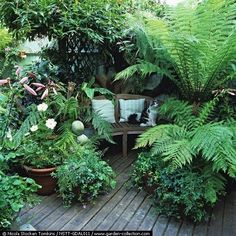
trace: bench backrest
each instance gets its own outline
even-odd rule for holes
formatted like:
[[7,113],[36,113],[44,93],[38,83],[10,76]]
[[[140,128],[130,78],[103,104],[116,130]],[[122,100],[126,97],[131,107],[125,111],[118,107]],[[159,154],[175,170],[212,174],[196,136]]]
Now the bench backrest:
[[[115,119],[117,123],[119,122],[120,118],[120,110],[119,99],[129,100],[144,99],[145,99],[145,107],[146,109],[153,100],[153,98],[151,97],[141,95],[127,94],[117,94],[113,97],[115,104]],[[95,100],[99,100],[106,99],[105,96],[98,96],[94,97]]]

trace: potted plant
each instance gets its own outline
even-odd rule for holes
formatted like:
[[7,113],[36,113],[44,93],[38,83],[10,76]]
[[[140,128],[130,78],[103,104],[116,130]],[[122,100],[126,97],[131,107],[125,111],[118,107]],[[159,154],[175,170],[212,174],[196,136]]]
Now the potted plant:
[[100,156],[100,152],[98,152],[92,147],[90,143],[86,143],[86,144],[82,146],[78,146],[77,150],[74,151],[73,155],[64,162],[64,164],[57,168],[53,175],[58,181],[59,192],[67,206],[75,199],[79,200],[82,203],[90,202],[94,200],[99,194],[104,193],[110,189],[114,188],[116,183],[115,178],[114,180],[115,175],[112,169],[106,162],[102,160]]
[[55,170],[57,166],[61,164],[65,156],[57,145],[55,145],[55,140],[58,138],[54,130],[57,124],[57,122],[52,118],[47,118],[46,111],[48,107],[46,103],[43,103],[39,105],[38,104],[37,108],[40,118],[37,125],[31,125],[30,132],[26,133],[21,145],[17,148],[17,152],[22,154],[21,162],[29,177],[35,180],[42,188],[38,190],[38,194],[43,195],[49,195],[55,191],[56,183],[55,179],[51,177],[51,173]]

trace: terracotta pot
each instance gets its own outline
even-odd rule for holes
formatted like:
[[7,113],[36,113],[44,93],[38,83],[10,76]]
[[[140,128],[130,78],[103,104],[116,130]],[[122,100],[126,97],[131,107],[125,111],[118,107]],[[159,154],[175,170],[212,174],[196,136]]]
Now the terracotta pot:
[[27,173],[30,178],[34,179],[36,183],[42,186],[43,187],[39,189],[37,193],[40,195],[49,195],[54,193],[55,192],[56,184],[56,179],[51,176],[51,173],[55,171],[56,169],[56,167],[49,168],[39,169],[32,168],[24,165],[25,166],[23,166]]

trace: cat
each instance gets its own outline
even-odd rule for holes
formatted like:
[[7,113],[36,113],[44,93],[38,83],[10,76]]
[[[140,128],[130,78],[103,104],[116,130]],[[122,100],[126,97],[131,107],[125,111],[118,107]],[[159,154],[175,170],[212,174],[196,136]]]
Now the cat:
[[148,126],[156,126],[157,112],[158,114],[157,109],[159,105],[157,101],[155,100],[153,100],[153,101],[148,108],[143,111],[142,114],[135,113],[131,114],[128,118],[128,123],[133,124],[138,124],[143,127]]

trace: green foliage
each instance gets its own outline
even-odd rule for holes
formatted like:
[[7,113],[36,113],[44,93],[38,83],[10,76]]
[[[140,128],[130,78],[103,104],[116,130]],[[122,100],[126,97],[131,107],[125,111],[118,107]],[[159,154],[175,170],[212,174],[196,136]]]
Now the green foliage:
[[138,138],[136,147],[143,147],[150,146],[152,147],[151,152],[156,155],[160,155],[163,160],[170,163],[171,166],[175,168],[182,167],[193,162],[196,159],[200,160],[203,159],[209,161],[211,164],[212,170],[217,172],[222,171],[233,177],[236,177],[236,162],[235,155],[236,157],[235,140],[235,121],[233,121],[229,124],[222,122],[209,122],[209,118],[210,118],[214,109],[215,101],[211,101],[205,104],[197,110],[197,115],[191,114],[191,106],[184,102],[174,100],[170,99],[161,107],[160,112],[161,115],[173,120],[175,124],[159,125],[150,129],[144,133]]
[[[163,74],[167,75],[177,86],[183,98],[189,101],[200,102],[209,100],[212,95],[212,91],[226,85],[226,82],[235,78],[236,32],[235,21],[234,17],[236,4],[234,0],[208,0],[197,5],[197,1],[192,1],[181,4],[174,8],[170,8],[166,10],[166,17],[161,19],[152,15],[150,16],[131,18],[130,23],[130,27],[134,33],[140,53],[144,55],[144,62],[155,64],[152,66],[147,66],[143,63],[145,74],[153,71],[153,67],[159,67]],[[141,67],[138,65],[119,74],[117,78],[130,76]],[[167,65],[172,64],[172,68]],[[176,76],[173,76],[173,70]],[[151,59],[156,57],[156,60]],[[151,51],[153,53],[146,53]]]
[[160,156],[152,155],[148,153],[141,153],[138,158],[134,166],[134,170],[132,176],[133,181],[135,185],[145,190],[152,189],[152,194],[154,197],[154,201],[157,208],[160,213],[169,216],[173,216],[179,218],[187,217],[195,221],[200,221],[205,219],[209,216],[210,208],[214,206],[220,196],[224,194],[225,179],[219,174],[214,173],[205,163],[199,163],[174,170],[165,162],[163,162]]
[[29,113],[29,114],[25,119],[23,122],[20,127],[15,134],[13,138],[13,141],[15,146],[19,146],[24,138],[26,134],[28,134],[30,132],[30,128],[34,125],[35,125],[39,122],[40,118],[39,113],[34,110]]
[[31,205],[35,204],[37,201],[36,197],[32,194],[36,192],[39,187],[32,179],[28,178],[23,178],[16,175],[11,176],[7,175],[5,175],[1,170],[0,172],[0,213],[1,211],[0,218],[0,229],[3,230],[10,227],[11,224],[16,217],[17,217],[17,213],[27,204]]
[[112,134],[112,128],[111,124],[96,113],[94,112],[92,115],[92,123],[93,127],[97,130],[99,137],[103,138],[112,143],[114,143],[111,136]]
[[112,169],[105,161],[101,160],[100,153],[96,152],[94,149],[87,145],[86,146],[80,147],[76,150],[67,161],[57,169],[55,174],[52,175],[58,179],[59,192],[63,199],[66,205],[70,205],[74,199],[76,199],[83,203],[89,202],[95,200],[99,194],[104,193],[108,190],[114,188],[116,183],[114,179],[114,173]]
[[12,42],[12,38],[11,36],[5,28],[0,28],[0,51],[1,51],[8,45]]
[[67,98],[63,95],[61,93],[57,93],[59,94],[53,96],[53,100],[50,103],[50,107],[51,105],[54,109],[56,114],[55,113],[55,117],[57,117],[60,122],[62,122],[66,120],[72,120],[72,121],[77,119],[79,114],[80,109],[78,99],[74,98],[76,97],[71,97]]
[[126,8],[125,0],[122,4],[115,0],[101,0],[97,1],[87,0],[80,1],[76,0],[71,1],[69,0],[60,1],[54,0],[21,1],[20,2],[16,1],[9,2],[4,0],[0,0],[0,10],[3,21],[7,26],[18,37],[24,36],[31,37],[40,36],[44,35],[55,38],[62,38],[72,33],[76,33],[86,35],[88,39],[92,40],[93,42],[114,41],[119,37],[119,31],[124,24],[124,18],[120,17]]

